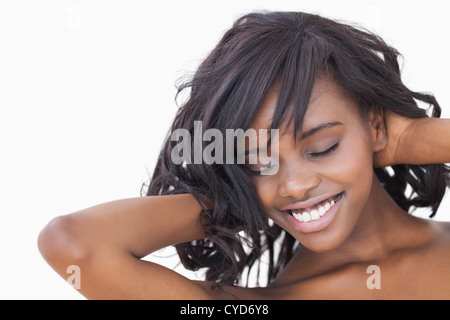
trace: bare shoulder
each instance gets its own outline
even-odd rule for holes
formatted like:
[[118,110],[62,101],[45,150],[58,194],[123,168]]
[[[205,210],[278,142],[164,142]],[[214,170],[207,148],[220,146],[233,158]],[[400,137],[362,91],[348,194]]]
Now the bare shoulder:
[[416,267],[419,269],[425,267],[427,271],[425,279],[429,280],[431,285],[433,282],[436,287],[442,287],[447,284],[445,289],[447,293],[447,299],[450,291],[450,273],[447,268],[450,264],[450,222],[429,220],[430,226],[435,230],[433,240],[421,249],[416,251],[415,259],[411,260],[417,262]]
[[430,220],[429,222],[435,232],[435,235],[434,240],[432,243],[433,247],[444,250],[450,250],[450,221],[438,221]]
[[450,263],[450,222],[431,220],[425,220],[426,224],[424,227],[424,233],[428,234],[427,241],[425,241],[419,246],[417,246],[413,252],[412,256],[424,262],[429,261],[434,266],[445,265]]

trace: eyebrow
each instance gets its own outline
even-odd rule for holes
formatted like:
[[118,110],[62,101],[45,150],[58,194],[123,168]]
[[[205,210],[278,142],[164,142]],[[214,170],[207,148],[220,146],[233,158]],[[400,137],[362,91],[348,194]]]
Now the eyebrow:
[[339,125],[343,125],[342,123],[337,121],[338,122],[334,122],[324,123],[319,125],[303,133],[302,134],[300,139],[302,140],[307,138],[311,136],[324,129],[332,127]]

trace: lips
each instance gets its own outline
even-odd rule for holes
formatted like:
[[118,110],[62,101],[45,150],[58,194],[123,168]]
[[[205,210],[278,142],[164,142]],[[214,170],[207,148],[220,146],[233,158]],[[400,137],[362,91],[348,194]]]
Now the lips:
[[288,210],[289,213],[300,222],[306,222],[313,221],[318,219],[327,213],[339,200],[342,197],[343,193],[330,197],[315,204],[313,206],[300,208],[293,208]]
[[299,202],[282,208],[281,212],[297,231],[304,233],[316,232],[321,230],[328,226],[333,220],[342,202],[343,197],[346,196],[344,192],[337,194],[317,197],[304,202]]

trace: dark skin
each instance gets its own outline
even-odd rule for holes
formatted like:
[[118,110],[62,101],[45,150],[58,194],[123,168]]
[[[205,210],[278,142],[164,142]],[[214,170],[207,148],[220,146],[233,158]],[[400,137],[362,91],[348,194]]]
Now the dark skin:
[[[449,298],[450,287],[434,286],[450,278],[450,272],[446,272],[446,267],[450,261],[450,233],[449,224],[419,219],[405,213],[391,198],[380,184],[373,172],[373,166],[386,164],[402,152],[398,147],[401,143],[388,142],[383,112],[372,112],[364,118],[359,115],[358,106],[334,83],[325,79],[319,79],[306,115],[303,132],[324,123],[338,122],[343,124],[320,130],[306,139],[295,144],[289,132],[280,138],[279,153],[280,166],[277,175],[257,176],[253,180],[259,195],[270,217],[298,240],[303,246],[281,274],[263,293],[285,299],[332,298]],[[301,199],[344,192],[343,201],[334,220],[323,230],[307,233],[297,231],[279,208]],[[276,99],[276,89],[267,96],[260,111],[252,123],[253,128],[265,128],[270,121]],[[389,136],[410,139],[402,134],[409,134],[408,127],[413,126],[415,121],[389,113],[387,124],[391,129]],[[366,280],[371,275],[366,272],[369,265],[379,266],[383,281],[382,290],[368,290]],[[332,146],[337,142],[340,146],[323,157],[311,156]],[[437,262],[431,267],[429,261]]]
[[[184,195],[127,199],[101,205],[55,219],[40,233],[39,246],[44,257],[61,276],[67,278],[66,268],[73,263],[81,267],[83,279],[80,292],[88,298],[149,299],[229,299],[233,296],[244,299],[390,299],[450,299],[450,272],[446,269],[450,262],[450,227],[448,223],[420,219],[409,215],[396,205],[376,178],[372,167],[404,163],[418,164],[425,163],[450,162],[450,142],[437,137],[450,136],[450,121],[442,119],[408,119],[389,112],[371,112],[365,117],[361,116],[356,105],[334,82],[320,78],[316,84],[303,126],[305,132],[323,123],[336,122],[340,124],[324,128],[299,141],[294,141],[289,127],[280,127],[279,151],[279,169],[275,175],[256,176],[252,178],[259,196],[272,220],[294,236],[302,245],[289,264],[267,288],[226,287],[222,290],[212,289],[210,283],[190,280],[157,264],[140,260],[144,256],[168,245],[203,238],[203,232],[198,222],[200,207],[192,196]],[[343,196],[336,214],[327,226],[316,232],[300,232],[279,208],[319,196],[342,192]],[[256,129],[268,128],[277,96],[275,86],[267,96],[251,127]],[[366,282],[370,275],[367,271],[369,265],[378,265],[381,278],[381,289],[368,289]],[[324,156],[317,156],[337,143],[338,147]],[[252,164],[251,170],[262,169]]]

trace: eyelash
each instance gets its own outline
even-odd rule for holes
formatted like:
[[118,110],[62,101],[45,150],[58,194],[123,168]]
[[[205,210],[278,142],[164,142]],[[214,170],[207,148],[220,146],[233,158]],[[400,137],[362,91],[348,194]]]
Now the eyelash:
[[313,157],[318,158],[323,157],[331,153],[337,149],[339,145],[339,142],[338,142],[328,149],[322,152],[312,153],[308,154],[309,157]]

